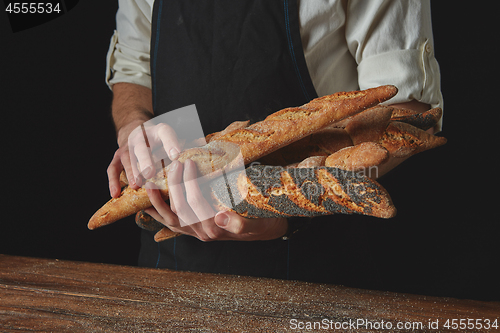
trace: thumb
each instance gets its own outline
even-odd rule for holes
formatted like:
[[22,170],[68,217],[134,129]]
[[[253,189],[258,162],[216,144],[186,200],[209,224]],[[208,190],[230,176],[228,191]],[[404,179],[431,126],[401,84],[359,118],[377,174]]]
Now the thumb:
[[257,235],[262,235],[266,239],[272,239],[282,236],[275,233],[282,233],[279,229],[283,229],[283,233],[286,232],[286,219],[278,218],[259,218],[251,219],[243,217],[234,212],[228,211],[219,211],[214,218],[215,223],[221,228],[231,233],[238,235],[250,234]]

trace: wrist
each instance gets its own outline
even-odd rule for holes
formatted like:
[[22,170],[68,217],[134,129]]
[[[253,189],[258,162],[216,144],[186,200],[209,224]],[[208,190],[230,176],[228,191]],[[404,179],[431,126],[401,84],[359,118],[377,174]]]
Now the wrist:
[[145,122],[149,120],[150,119],[136,119],[124,125],[123,125],[119,128],[117,128],[117,142],[119,147],[127,146],[128,142],[128,138],[131,132]]
[[117,135],[117,140],[120,147],[127,144],[129,134],[138,126],[154,117],[152,102],[152,94],[151,89],[139,85],[128,83],[118,83],[113,86],[112,116]]

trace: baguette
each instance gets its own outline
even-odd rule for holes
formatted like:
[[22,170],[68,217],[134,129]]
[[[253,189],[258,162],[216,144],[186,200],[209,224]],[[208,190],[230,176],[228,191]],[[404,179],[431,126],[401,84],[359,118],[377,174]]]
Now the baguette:
[[394,157],[404,158],[409,157],[418,153],[441,146],[447,142],[446,138],[433,135],[423,130],[406,123],[398,122],[391,122],[382,136],[379,138],[378,143],[389,151],[390,155]]
[[327,156],[343,148],[348,147],[353,145],[352,139],[344,129],[332,127],[328,127],[324,128],[313,134],[280,149],[258,160],[261,164],[278,166],[298,164],[309,157],[322,156]]
[[205,139],[206,139],[207,144],[208,143],[213,140],[215,140],[233,131],[244,128],[248,126],[249,126],[250,121],[246,120],[248,121],[236,121],[227,126],[224,130],[207,135]]
[[177,233],[172,231],[168,228],[167,227],[163,227],[162,229],[155,234],[154,239],[157,242],[165,241],[166,240],[177,237],[182,235],[181,233]]
[[[235,172],[212,181],[211,184],[213,197],[219,210],[231,210],[245,217],[251,218],[268,217],[311,217],[338,213],[349,214],[357,213],[382,218],[389,218],[395,216],[396,210],[386,190],[376,182],[367,177],[356,173],[335,168],[322,167],[285,169],[281,167],[261,166],[253,166],[246,169],[246,172]],[[226,195],[228,189],[233,189],[231,198]]]
[[182,235],[181,233],[176,233],[165,227],[161,223],[157,221],[152,217],[143,211],[139,211],[136,215],[135,221],[138,226],[143,229],[155,232],[154,238],[156,242],[159,242]]
[[[393,86],[382,86],[362,91],[342,92],[318,98],[300,107],[288,108],[277,112],[269,116],[264,120],[244,128],[239,128],[219,136],[202,147],[189,149],[181,153],[178,159],[181,163],[190,158],[196,163],[199,172],[202,176],[209,175],[216,176],[235,167],[236,159],[240,152],[245,165],[282,147],[309,135],[317,130],[392,98],[397,92],[397,88]],[[151,206],[148,196],[144,187],[137,190],[132,190],[127,186],[118,198],[111,199],[93,215],[88,224],[88,229],[94,229],[114,222]],[[156,176],[148,181],[157,185],[164,200],[168,199],[168,190],[166,178],[168,166],[158,172]]]
[[402,122],[407,123],[425,131],[434,127],[438,123],[441,118],[443,113],[441,108],[436,108],[420,113],[412,110],[402,109],[395,109],[391,116],[391,122]]
[[282,148],[275,152],[263,158],[260,162],[267,165],[286,165],[297,164],[309,157],[316,156],[328,156],[344,148],[356,145],[363,142],[377,141],[381,137],[388,125],[394,108],[385,106],[377,105],[333,124],[318,131],[307,137]]
[[382,106],[376,106],[378,107],[371,108],[363,112],[357,117],[355,116],[347,122],[344,128],[350,137],[354,145],[356,145],[365,142],[374,142],[383,134],[389,123],[394,108]]
[[355,146],[344,148],[334,153],[326,158],[324,166],[338,168],[355,172],[362,172],[365,174],[369,174],[365,171],[373,167],[377,167],[384,163],[390,157],[388,152],[382,145],[372,142],[364,142]]
[[240,147],[245,165],[280,148],[309,135],[326,126],[355,114],[367,108],[389,99],[397,93],[397,89],[393,86],[383,86],[362,91],[342,92],[318,98],[300,107],[287,108],[268,116],[264,121],[258,122],[242,129],[238,129],[226,134],[211,142],[220,141],[234,143]]
[[142,210],[136,214],[135,219],[136,224],[142,229],[143,229],[156,232],[160,231],[163,227],[163,226],[164,225],[157,221],[151,216],[147,214],[144,210]]
[[326,127],[307,137],[282,148],[260,160],[261,164],[276,165],[297,166],[301,161],[314,156],[328,156],[344,148],[354,146],[364,142],[373,142],[378,143],[387,148],[391,157],[408,157],[422,151],[440,146],[446,142],[445,138],[434,136],[423,131],[436,125],[442,114],[441,109],[437,108],[421,113],[412,110],[398,109],[378,105]]

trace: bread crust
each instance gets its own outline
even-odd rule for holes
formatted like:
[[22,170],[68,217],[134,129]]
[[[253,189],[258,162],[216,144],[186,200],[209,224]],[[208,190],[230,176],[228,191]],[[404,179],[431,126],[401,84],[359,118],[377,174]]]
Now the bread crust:
[[378,166],[385,162],[389,158],[389,154],[387,150],[379,144],[372,142],[364,142],[355,146],[345,148],[338,151],[328,157],[325,161],[325,166],[330,167],[338,168],[355,172],[364,171],[369,168]]
[[[318,98],[300,107],[287,108],[268,116],[265,120],[243,128],[239,128],[211,139],[209,143],[202,147],[189,149],[181,153],[178,159],[181,163],[190,158],[196,163],[199,173],[203,176],[212,174],[212,178],[218,175],[223,171],[230,171],[234,166],[233,162],[240,153],[245,165],[280,148],[305,137],[322,128],[389,99],[396,95],[397,91],[396,87],[388,85],[361,91],[342,92]],[[131,190],[127,187],[118,198],[112,199],[94,214],[88,224],[89,229],[94,229],[101,226],[109,224],[151,206],[145,189]],[[160,171],[151,181],[161,188],[164,200],[168,199],[168,190],[166,182],[168,166]]]
[[427,130],[434,127],[439,121],[442,117],[443,112],[441,108],[434,108],[427,111],[420,113],[412,110],[402,109],[395,109],[392,114],[391,121],[396,122],[402,122],[407,123],[413,126],[423,130]]
[[[246,174],[241,173],[237,178],[228,177],[227,181],[238,181],[239,196],[244,199],[233,206],[219,189],[225,188],[221,179],[215,180],[219,184],[212,185],[214,199],[218,202],[218,208],[231,210],[245,217],[285,217],[294,216],[309,217],[333,214],[337,213],[350,214],[354,213],[384,218],[390,218],[396,214],[396,210],[387,191],[379,184],[369,178],[351,171],[325,167],[285,169],[281,167],[261,166],[253,166],[246,169]],[[243,190],[247,192],[246,196],[242,195]]]
[[378,141],[378,143],[388,150],[391,156],[401,158],[406,158],[429,149],[435,148],[445,144],[448,140],[446,138],[433,135],[425,131],[406,123],[398,122],[391,122],[382,136]]

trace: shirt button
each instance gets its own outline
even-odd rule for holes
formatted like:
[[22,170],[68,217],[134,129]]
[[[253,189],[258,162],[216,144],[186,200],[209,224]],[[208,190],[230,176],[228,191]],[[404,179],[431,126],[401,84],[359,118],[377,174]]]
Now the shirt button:
[[432,46],[430,44],[426,44],[425,49],[426,52],[431,53],[432,49]]

